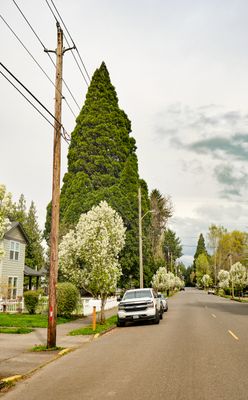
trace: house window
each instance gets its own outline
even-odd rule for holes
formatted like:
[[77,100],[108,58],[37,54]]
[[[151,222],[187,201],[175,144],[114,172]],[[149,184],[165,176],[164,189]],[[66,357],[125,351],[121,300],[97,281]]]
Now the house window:
[[10,244],[10,260],[14,260],[17,261],[19,260],[20,248],[20,244],[19,242],[11,241]]
[[17,297],[17,277],[8,277],[8,299],[16,299]]

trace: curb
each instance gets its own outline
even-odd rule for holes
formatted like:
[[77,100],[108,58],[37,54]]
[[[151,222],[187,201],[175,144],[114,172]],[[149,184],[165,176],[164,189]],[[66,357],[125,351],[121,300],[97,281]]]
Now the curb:
[[8,386],[9,385],[14,383],[22,379],[23,377],[23,375],[16,375],[12,376],[9,377],[5,378],[4,378],[0,380],[0,390]]

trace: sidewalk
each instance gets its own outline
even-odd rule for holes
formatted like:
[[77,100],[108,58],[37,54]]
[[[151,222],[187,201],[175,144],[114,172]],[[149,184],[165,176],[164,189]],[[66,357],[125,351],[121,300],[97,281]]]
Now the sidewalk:
[[[0,334],[0,379],[18,375],[27,375],[47,363],[52,361],[60,356],[59,351],[35,352],[30,352],[31,348],[36,345],[46,345],[47,341],[47,328],[34,328],[34,331],[28,334]],[[69,332],[75,329],[78,329],[91,324],[91,316],[89,316],[75,320],[75,321],[59,325],[57,325],[57,346],[69,349],[74,349],[84,344],[93,340],[94,335],[84,336],[68,336]],[[105,311],[106,318],[116,314],[117,310],[116,308]]]

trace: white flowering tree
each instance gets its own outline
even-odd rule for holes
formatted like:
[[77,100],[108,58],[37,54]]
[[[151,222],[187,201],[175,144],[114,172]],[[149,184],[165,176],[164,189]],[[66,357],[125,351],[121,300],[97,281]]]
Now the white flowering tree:
[[221,269],[218,274],[218,285],[221,289],[225,289],[229,288],[230,284],[230,276],[228,271]]
[[0,184],[0,261],[3,256],[4,256],[4,252],[2,240],[5,233],[7,231],[10,226],[10,222],[8,217],[11,212],[12,208],[11,194],[6,191],[6,187],[5,186]]
[[240,293],[247,284],[247,273],[246,268],[239,262],[237,262],[231,266],[230,273],[230,280],[232,284],[232,287],[237,289],[239,292],[239,296],[240,298]]
[[114,293],[117,286],[117,282],[121,275],[121,268],[118,259],[118,255],[123,248],[125,243],[125,229],[122,219],[115,210],[114,211],[104,200],[99,205],[94,207],[86,214],[82,214],[75,229],[70,231],[63,239],[59,247],[59,266],[64,277],[69,281],[75,284],[79,289],[83,288],[92,294],[92,296],[101,298],[101,324],[105,319],[104,308],[108,295]]
[[213,282],[212,278],[207,274],[204,274],[201,280],[202,284],[204,288],[210,288],[208,287],[212,286]]
[[154,289],[158,291],[168,291],[173,290],[176,288],[180,289],[180,287],[182,287],[184,283],[183,282],[180,278],[175,276],[172,272],[167,272],[166,268],[165,267],[161,267],[157,270],[156,274],[153,277],[151,282]]

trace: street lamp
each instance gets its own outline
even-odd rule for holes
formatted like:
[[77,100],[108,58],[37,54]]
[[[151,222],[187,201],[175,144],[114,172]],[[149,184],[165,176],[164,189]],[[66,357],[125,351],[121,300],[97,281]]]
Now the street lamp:
[[141,202],[141,188],[139,187],[138,191],[138,195],[139,213],[139,262],[140,280],[140,288],[142,288],[144,287],[143,276],[143,257],[142,238],[142,221],[145,216],[149,213],[156,213],[156,211],[154,210],[148,210],[142,217]]

